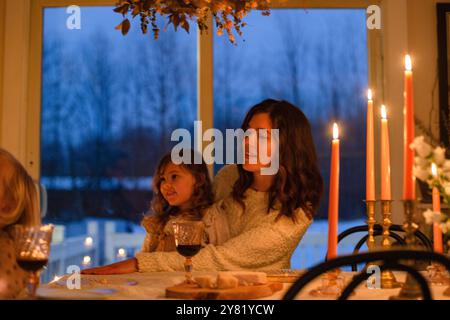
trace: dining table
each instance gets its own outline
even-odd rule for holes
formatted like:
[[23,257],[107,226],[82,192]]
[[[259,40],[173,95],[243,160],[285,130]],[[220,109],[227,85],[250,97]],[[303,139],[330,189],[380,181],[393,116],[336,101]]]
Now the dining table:
[[[115,275],[67,275],[40,286],[37,293],[38,299],[72,299],[76,300],[85,299],[130,300],[155,300],[166,299],[166,288],[182,283],[185,279],[184,272],[146,272]],[[348,299],[353,300],[386,300],[399,293],[400,289],[387,289],[373,288],[364,281]],[[299,300],[333,300],[337,297],[317,296],[311,296],[310,292],[319,287],[322,281],[319,277],[310,282],[295,298]],[[450,300],[449,296],[444,295],[444,291],[450,286],[447,285],[429,285],[434,300]],[[292,280],[284,282],[278,278],[278,282],[282,282],[282,289],[269,296],[260,299],[264,300],[281,300],[292,284]],[[347,271],[341,272],[344,284],[349,282],[358,273]],[[398,282],[403,282],[407,276],[404,272],[393,272]],[[218,272],[194,272],[194,276],[215,276]]]

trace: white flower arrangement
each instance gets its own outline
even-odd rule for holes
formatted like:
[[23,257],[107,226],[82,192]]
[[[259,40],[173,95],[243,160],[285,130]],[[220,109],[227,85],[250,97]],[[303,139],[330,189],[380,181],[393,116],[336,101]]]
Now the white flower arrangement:
[[[409,147],[414,150],[415,150],[416,154],[414,166],[414,175],[420,180],[427,183],[431,189],[436,186],[444,201],[444,202],[450,205],[450,160],[445,159],[445,149],[441,147],[434,148],[426,142],[423,136],[418,136]],[[442,212],[434,212],[428,208],[423,214],[427,224],[439,223],[443,233],[450,236],[450,217],[446,214]],[[431,169],[433,163],[435,163],[437,170],[437,175],[433,176]]]

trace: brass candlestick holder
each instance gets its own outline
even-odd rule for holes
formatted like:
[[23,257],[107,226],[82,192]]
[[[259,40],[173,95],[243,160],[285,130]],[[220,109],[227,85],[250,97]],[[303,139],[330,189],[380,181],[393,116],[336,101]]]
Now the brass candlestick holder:
[[[367,244],[368,250],[370,252],[374,251],[376,247],[375,239],[374,234],[374,227],[376,223],[375,215],[376,207],[376,200],[366,200],[366,208],[367,220],[366,222],[368,226],[368,236],[366,244]],[[371,263],[366,263],[365,269],[369,268],[368,267],[372,265],[376,265],[377,264],[373,262]]]
[[[415,249],[416,245],[415,235],[415,231],[418,229],[418,225],[414,221],[414,209],[415,205],[414,200],[404,200],[404,209],[405,219],[404,228],[406,235],[406,244],[408,249]],[[421,292],[420,287],[410,274],[408,273],[405,281],[399,294],[395,296],[390,297],[391,300],[416,300],[421,296]],[[414,261],[407,261],[406,263],[411,266],[414,266]]]
[[[391,216],[391,206],[392,200],[381,200],[382,220],[383,231],[382,236],[382,246],[383,250],[390,250],[391,246],[390,235],[390,226],[392,225]],[[390,289],[397,288],[401,287],[401,283],[396,280],[395,276],[391,270],[384,270],[381,274],[381,288],[386,289]]]
[[368,233],[367,246],[369,251],[373,251],[375,248],[374,225],[375,227],[376,222],[375,217],[375,213],[376,201],[374,200],[366,200],[366,209],[367,217]]

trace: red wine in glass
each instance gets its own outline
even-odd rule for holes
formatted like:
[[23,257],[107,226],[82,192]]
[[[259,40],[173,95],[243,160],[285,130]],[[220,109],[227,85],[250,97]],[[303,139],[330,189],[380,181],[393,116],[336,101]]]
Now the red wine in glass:
[[204,231],[204,225],[203,221],[198,221],[186,220],[184,221],[176,221],[172,224],[174,233],[175,241],[177,252],[181,255],[185,257],[184,270],[185,268],[186,283],[191,284],[195,283],[192,278],[192,271],[193,267],[192,262],[192,257],[196,255],[201,249],[201,245]]
[[192,257],[196,255],[200,250],[201,249],[201,245],[200,244],[198,245],[179,245],[176,247],[179,254],[183,255],[185,257]]
[[36,272],[42,269],[48,263],[48,259],[18,259],[17,262],[20,267],[25,270],[31,272]]
[[13,227],[13,231],[16,253],[16,261],[19,266],[30,273],[27,285],[28,297],[34,299],[36,296],[36,291],[39,284],[39,271],[47,264],[49,256],[54,226],[50,224],[48,225],[28,226],[20,225],[16,225]]

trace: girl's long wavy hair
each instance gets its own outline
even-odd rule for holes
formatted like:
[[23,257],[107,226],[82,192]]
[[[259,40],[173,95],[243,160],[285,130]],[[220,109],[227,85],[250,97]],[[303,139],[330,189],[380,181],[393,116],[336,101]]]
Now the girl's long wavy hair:
[[[269,191],[269,202],[268,211],[273,208],[277,202],[281,205],[279,217],[284,216],[290,217],[295,221],[294,211],[301,207],[309,219],[313,218],[319,206],[323,190],[323,180],[319,171],[317,157],[312,135],[310,123],[302,111],[287,101],[279,101],[271,99],[267,99],[251,108],[247,114],[242,124],[242,128],[245,132],[249,127],[249,123],[254,115],[262,113],[268,113],[274,129],[279,129],[279,170]],[[232,197],[245,208],[244,199],[244,192],[253,184],[253,173],[244,170],[240,163],[238,167],[239,177],[233,187]]]
[[[195,164],[193,160],[196,152],[194,150],[190,150],[191,156],[191,164],[183,163],[180,164],[182,167],[193,175],[195,180],[194,188],[191,199],[191,207],[188,208],[187,213],[193,217],[202,218],[205,210],[212,205],[214,198],[212,190],[212,184],[209,175],[207,166],[202,158],[202,164]],[[153,197],[150,211],[146,217],[155,216],[160,224],[165,224],[171,215],[175,215],[179,212],[179,208],[170,206],[166,199],[165,200],[160,190],[161,182],[161,178],[167,165],[172,162],[170,152],[162,157],[158,164],[157,168],[153,177],[152,190],[153,188]],[[180,155],[182,156],[183,150]]]
[[40,225],[40,219],[39,204],[38,195],[38,191],[34,182],[25,169],[17,159],[7,151],[0,148],[0,199],[2,206],[6,204],[7,212],[0,212],[0,229],[9,227],[15,224],[21,224],[29,226]]

